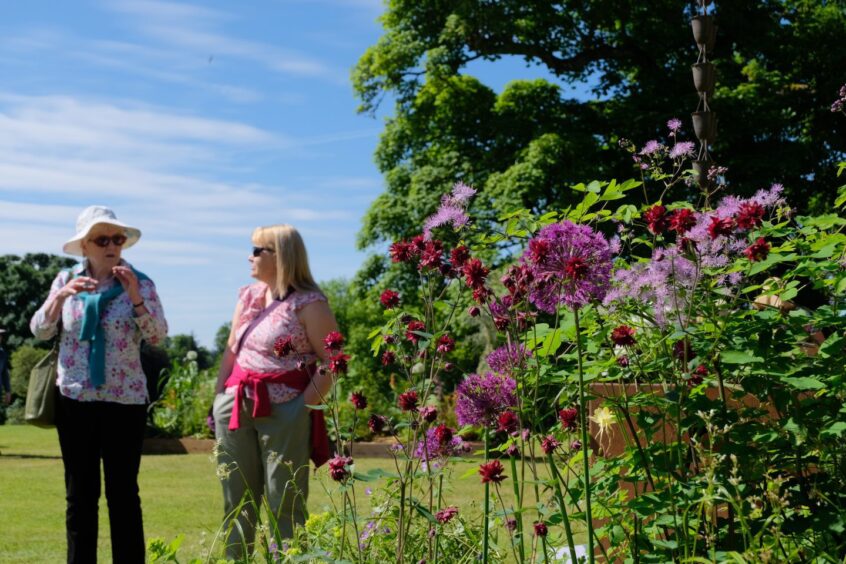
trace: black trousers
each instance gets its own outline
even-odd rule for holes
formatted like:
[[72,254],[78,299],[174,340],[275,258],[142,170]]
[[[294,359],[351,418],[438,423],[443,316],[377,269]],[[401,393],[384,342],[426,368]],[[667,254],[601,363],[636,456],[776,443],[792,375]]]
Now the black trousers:
[[64,465],[67,507],[66,518],[68,563],[81,564],[95,563],[97,559],[98,507],[101,489],[100,462],[102,458],[111,532],[112,561],[122,564],[143,564],[145,560],[145,547],[140,497],[137,479],[139,470],[146,417],[145,405],[125,405],[112,402],[83,402],[70,399],[59,394],[56,409],[56,422]]

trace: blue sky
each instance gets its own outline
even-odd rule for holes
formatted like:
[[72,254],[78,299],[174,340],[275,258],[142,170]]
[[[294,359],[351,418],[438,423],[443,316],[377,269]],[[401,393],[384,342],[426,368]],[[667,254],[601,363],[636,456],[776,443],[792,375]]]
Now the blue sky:
[[[303,233],[317,280],[352,276],[365,256],[353,245],[362,215],[383,186],[372,157],[384,117],[358,116],[348,74],[359,57],[380,35],[381,0],[258,0],[247,2],[215,1],[188,3],[143,0],[34,1],[6,3],[0,25],[0,254],[61,251],[62,242],[71,236],[77,214],[89,204],[112,206],[120,218],[142,229],[142,241],[124,256],[156,281],[173,333],[194,333],[203,345],[211,346],[216,329],[230,318],[238,286],[250,283],[247,259],[252,229],[259,224],[292,223]],[[545,75],[517,60],[474,64],[470,71],[498,90],[511,79]]]

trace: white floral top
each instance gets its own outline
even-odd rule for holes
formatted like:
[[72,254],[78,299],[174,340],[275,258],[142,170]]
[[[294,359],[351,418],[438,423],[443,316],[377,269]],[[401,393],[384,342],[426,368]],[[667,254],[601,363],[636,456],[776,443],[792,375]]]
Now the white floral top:
[[[256,283],[239,289],[239,298],[242,308],[235,335],[237,343],[241,345],[235,360],[244,370],[266,373],[277,373],[295,370],[299,360],[309,364],[317,361],[317,356],[307,337],[305,329],[298,316],[299,310],[307,304],[317,301],[326,301],[325,296],[318,291],[304,292],[295,291],[257,323],[249,333],[245,334],[253,320],[257,319],[265,311],[265,298],[268,288],[264,283]],[[298,396],[301,392],[282,384],[270,383],[267,386],[271,403],[284,403]],[[279,358],[272,352],[276,339],[290,335],[295,352],[285,357]],[[226,393],[234,394],[236,387],[232,385],[226,389]],[[251,395],[251,390],[247,387],[247,395]]]
[[[84,305],[81,299],[76,297],[68,298],[63,305],[57,383],[61,394],[72,399],[82,401],[106,401],[124,404],[143,404],[148,400],[146,382],[140,360],[140,343],[143,339],[154,346],[163,342],[167,334],[167,325],[162,307],[153,282],[149,280],[142,280],[139,285],[148,313],[137,317],[128,296],[124,291],[111,301],[103,313],[101,321],[105,332],[105,384],[99,388],[93,387],[90,381],[88,367],[89,343],[78,339],[82,321]],[[45,306],[56,293],[74,276],[82,273],[86,268],[83,262],[68,271],[61,271],[53,282],[48,299],[34,315],[29,326],[37,339],[47,340],[56,335],[57,323],[46,322]],[[114,279],[96,290],[101,292],[120,282]],[[130,266],[124,260],[121,265]]]

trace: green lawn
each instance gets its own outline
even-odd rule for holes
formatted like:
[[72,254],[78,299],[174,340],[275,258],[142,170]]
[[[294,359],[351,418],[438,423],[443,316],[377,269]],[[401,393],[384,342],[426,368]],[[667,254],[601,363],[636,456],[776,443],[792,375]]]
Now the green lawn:
[[[60,562],[65,559],[64,500],[63,470],[55,431],[25,426],[5,426],[0,426],[0,498],[2,502],[2,534],[0,538],[0,562]],[[181,561],[196,557],[205,558],[220,523],[222,508],[220,486],[215,474],[215,465],[208,454],[144,455],[139,478],[146,538],[159,537],[170,540],[181,534],[186,535],[179,553]],[[476,463],[459,463],[455,471],[449,502],[459,506],[464,515],[481,514],[482,487],[477,475],[459,478],[474,467]],[[318,512],[333,509],[326,488],[332,489],[324,468],[312,479],[309,511]],[[100,507],[99,557],[101,562],[110,562],[110,549],[107,507],[102,496]],[[356,470],[362,472],[378,467],[388,469],[392,462],[388,459],[357,459]],[[364,490],[369,487],[378,488],[379,481],[357,487],[359,511],[370,512],[370,501]],[[503,490],[506,503],[510,503],[510,482],[506,480]]]

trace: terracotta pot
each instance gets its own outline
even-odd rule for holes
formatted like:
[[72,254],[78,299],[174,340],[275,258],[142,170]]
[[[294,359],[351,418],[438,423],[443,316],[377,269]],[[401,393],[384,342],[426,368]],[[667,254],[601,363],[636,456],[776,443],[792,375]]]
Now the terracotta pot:
[[692,70],[694,85],[697,91],[701,94],[707,94],[709,99],[713,94],[716,75],[713,63],[705,62],[692,65]]
[[711,52],[714,46],[716,37],[716,27],[713,16],[709,15],[696,15],[691,20],[691,26],[695,42],[701,47],[705,47],[706,51]]
[[717,123],[716,113],[711,111],[704,111],[700,112],[694,112],[691,114],[695,136],[702,142],[713,143],[716,137]]

